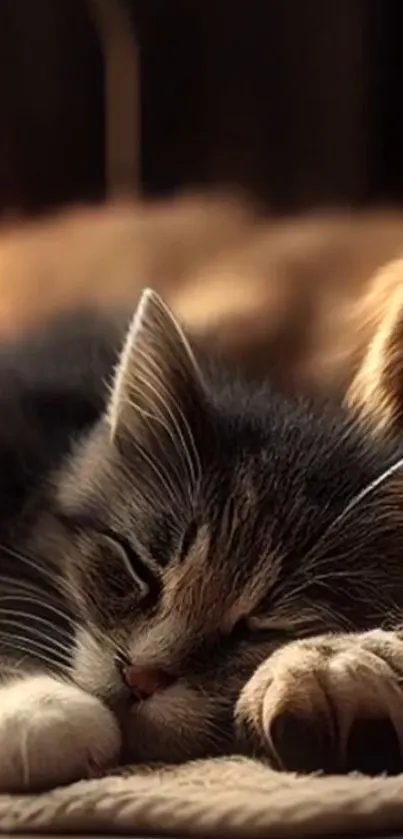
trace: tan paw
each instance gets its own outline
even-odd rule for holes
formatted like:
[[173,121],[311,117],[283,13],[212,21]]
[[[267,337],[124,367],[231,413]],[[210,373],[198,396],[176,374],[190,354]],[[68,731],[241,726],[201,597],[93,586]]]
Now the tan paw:
[[398,771],[402,769],[403,727],[403,642],[394,633],[377,630],[368,633],[333,636],[322,636],[285,645],[261,665],[242,691],[236,710],[236,718],[242,733],[253,750],[268,755],[278,767],[298,771],[347,771],[357,768],[372,774],[382,771]]

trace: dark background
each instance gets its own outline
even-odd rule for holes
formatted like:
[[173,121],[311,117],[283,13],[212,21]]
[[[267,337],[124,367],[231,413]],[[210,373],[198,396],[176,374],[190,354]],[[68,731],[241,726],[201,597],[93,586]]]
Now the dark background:
[[[168,194],[186,185],[237,184],[253,192],[279,211],[321,204],[359,204],[403,200],[402,126],[403,38],[403,2],[388,0],[133,0],[128,2],[140,55],[141,93],[141,190],[148,195]],[[41,210],[70,201],[99,198],[105,194],[105,111],[103,54],[90,7],[86,0],[0,0],[0,212]]]

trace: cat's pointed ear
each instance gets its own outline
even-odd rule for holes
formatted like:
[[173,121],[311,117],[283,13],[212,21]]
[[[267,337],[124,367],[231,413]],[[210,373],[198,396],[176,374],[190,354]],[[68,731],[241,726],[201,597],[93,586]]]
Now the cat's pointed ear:
[[402,433],[403,429],[403,260],[398,260],[388,265],[376,275],[364,299],[360,304],[357,313],[357,322],[366,337],[366,345],[361,362],[347,394],[346,404],[360,415],[370,430],[382,432]]
[[107,414],[112,441],[132,441],[144,450],[152,446],[162,452],[176,453],[186,460],[191,472],[197,459],[194,429],[194,421],[203,408],[205,390],[202,375],[186,336],[170,310],[156,293],[148,289],[142,293],[135,315],[128,331],[116,372]]

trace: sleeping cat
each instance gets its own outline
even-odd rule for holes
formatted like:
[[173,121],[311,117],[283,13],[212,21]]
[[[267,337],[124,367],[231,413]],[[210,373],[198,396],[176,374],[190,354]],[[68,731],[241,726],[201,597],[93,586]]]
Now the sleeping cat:
[[77,317],[19,345],[3,347],[0,357],[1,546],[0,613],[3,683],[0,692],[0,787],[2,791],[44,788],[84,777],[124,762],[177,761],[242,750],[260,754],[280,768],[346,770],[351,765],[350,735],[357,721],[368,719],[367,740],[375,744],[378,720],[387,720],[395,745],[403,744],[403,636],[396,629],[403,613],[403,569],[401,564],[403,445],[393,434],[374,434],[356,409],[311,405],[229,377],[208,359],[208,349],[192,348],[175,318],[156,294],[146,290],[128,329],[120,357],[118,351],[126,318]]

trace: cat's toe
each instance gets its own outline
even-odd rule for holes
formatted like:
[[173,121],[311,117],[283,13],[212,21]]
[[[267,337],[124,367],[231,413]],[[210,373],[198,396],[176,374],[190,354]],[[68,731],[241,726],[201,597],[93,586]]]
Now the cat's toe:
[[267,730],[267,744],[273,755],[272,762],[280,768],[301,773],[319,771],[327,773],[345,773],[357,771],[370,775],[377,775],[382,773],[397,774],[402,771],[402,758],[396,732],[390,720],[386,718],[355,718],[349,732],[345,748],[341,750],[337,724],[331,724],[329,719],[319,714],[312,716],[288,709],[273,717]]
[[374,776],[381,774],[396,775],[402,772],[403,766],[401,750],[394,726],[388,718],[375,719],[365,718],[367,719],[357,719],[354,723],[349,736],[343,768],[345,772],[357,771]]
[[120,749],[120,733],[113,715],[100,701],[72,685],[61,682],[47,676],[38,676],[13,683],[0,689],[0,792],[34,791],[71,782],[98,772],[117,761]]
[[263,663],[243,690],[236,709],[236,719],[243,743],[247,743],[253,754],[269,758],[273,766],[290,771],[309,772],[320,770],[335,771],[337,764],[337,756],[333,714],[316,669],[317,663],[316,658],[310,650],[305,665],[296,655],[292,647],[287,654],[274,656]]
[[269,760],[274,768],[303,773],[318,771],[337,772],[337,752],[332,718],[320,706],[316,708],[309,702],[305,707],[286,691],[279,693],[270,680],[264,693],[250,685],[240,698],[237,710],[238,733],[245,751]]
[[273,763],[278,765],[278,767],[301,773],[308,773],[320,770],[328,772],[337,772],[337,754],[331,730],[326,719],[320,716],[312,717],[291,710],[287,710],[280,713],[272,719],[267,734],[267,740],[273,756]]

